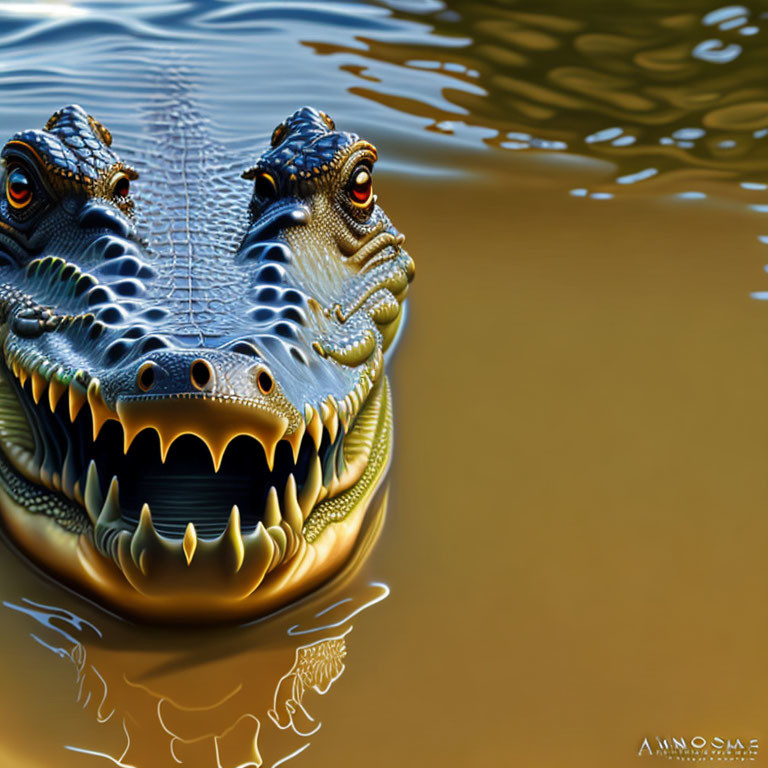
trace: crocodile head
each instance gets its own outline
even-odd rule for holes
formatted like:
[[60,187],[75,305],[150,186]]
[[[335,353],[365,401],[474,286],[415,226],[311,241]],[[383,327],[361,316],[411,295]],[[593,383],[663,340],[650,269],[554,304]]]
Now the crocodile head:
[[145,188],[133,201],[131,183],[138,175],[113,153],[109,131],[77,106],[59,110],[41,130],[19,133],[4,147],[0,209],[0,510],[6,531],[30,558],[67,583],[122,612],[159,621],[250,617],[271,611],[304,594],[340,570],[356,549],[368,510],[384,478],[392,447],[391,404],[383,363],[400,324],[414,264],[372,190],[376,148],[353,134],[337,131],[328,115],[306,107],[276,127],[270,147],[242,177],[253,182],[253,195],[224,194],[196,208],[194,201],[217,196],[215,181],[185,166],[183,146],[169,144],[170,164],[162,180],[142,171]]

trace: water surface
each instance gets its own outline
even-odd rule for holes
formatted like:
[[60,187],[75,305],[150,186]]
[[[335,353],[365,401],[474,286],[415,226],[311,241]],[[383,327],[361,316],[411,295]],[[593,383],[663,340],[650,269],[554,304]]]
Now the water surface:
[[303,103],[316,105],[378,145],[377,194],[418,262],[408,327],[392,368],[397,432],[387,518],[370,557],[345,580],[276,618],[247,627],[186,631],[131,626],[59,588],[5,547],[2,569],[2,763],[21,766],[276,766],[506,765],[610,768],[665,759],[638,754],[645,737],[759,739],[759,754],[709,754],[726,762],[765,762],[768,667],[766,430],[768,251],[768,19],[762,7],[698,2],[494,2],[391,0],[384,2],[33,2],[0,4],[0,134],[40,125],[63,103],[79,102],[113,130],[116,150],[139,165],[153,142],[144,120],[154,104],[192,104],[229,163],[251,160],[263,149],[275,124]]

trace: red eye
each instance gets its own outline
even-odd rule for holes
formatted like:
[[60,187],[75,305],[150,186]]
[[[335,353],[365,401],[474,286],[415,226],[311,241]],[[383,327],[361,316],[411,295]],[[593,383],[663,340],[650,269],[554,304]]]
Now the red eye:
[[19,167],[15,167],[10,170],[6,177],[6,197],[8,201],[13,208],[19,209],[23,208],[31,201],[33,192],[31,180],[25,171]]
[[129,196],[130,192],[130,179],[124,174],[119,174],[113,182],[113,194],[119,198],[125,198]]
[[351,177],[348,189],[349,198],[354,205],[358,207],[368,207],[373,199],[372,178],[370,170],[364,166],[358,166],[353,173]]

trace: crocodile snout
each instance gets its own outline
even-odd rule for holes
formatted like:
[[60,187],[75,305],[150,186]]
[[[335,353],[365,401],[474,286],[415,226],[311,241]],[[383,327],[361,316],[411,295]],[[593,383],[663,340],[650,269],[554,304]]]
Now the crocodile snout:
[[130,385],[125,374],[116,376],[122,380],[117,397],[149,396],[160,397],[186,397],[204,395],[224,399],[241,399],[255,402],[276,392],[276,383],[274,375],[269,366],[263,362],[247,356],[225,351],[204,348],[187,350],[158,350],[145,355],[131,365],[133,380]]

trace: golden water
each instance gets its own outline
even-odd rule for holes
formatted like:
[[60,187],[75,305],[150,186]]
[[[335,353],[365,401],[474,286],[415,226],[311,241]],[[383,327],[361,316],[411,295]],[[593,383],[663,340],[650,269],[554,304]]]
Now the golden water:
[[[768,156],[767,22],[760,6],[712,20],[718,5],[699,2],[605,3],[396,3],[365,7],[398,25],[395,32],[281,22],[303,57],[268,84],[256,119],[263,134],[283,113],[310,99],[322,66],[322,99],[339,124],[352,123],[378,144],[385,164],[376,181],[380,203],[406,235],[417,265],[407,330],[391,366],[397,431],[386,522],[370,557],[353,577],[276,618],[247,627],[181,631],[134,626],[109,616],[36,573],[9,549],[0,560],[3,614],[1,765],[237,768],[244,763],[322,766],[504,766],[614,768],[667,760],[638,753],[645,737],[759,740],[755,764],[768,763],[768,514],[766,399],[768,391],[768,305],[750,295],[767,289],[766,259]],[[66,101],[95,99],[130,129],[131,117],[110,104],[96,75],[45,95],[31,86],[7,90],[13,106],[1,120],[8,133]],[[280,55],[274,33],[256,35],[244,10],[232,39]],[[237,96],[210,88],[201,91],[213,111]],[[708,757],[733,765],[741,758],[710,748]],[[202,55],[187,62],[193,74],[209,65]],[[246,111],[227,130],[237,137]],[[616,180],[652,169],[631,184]]]

